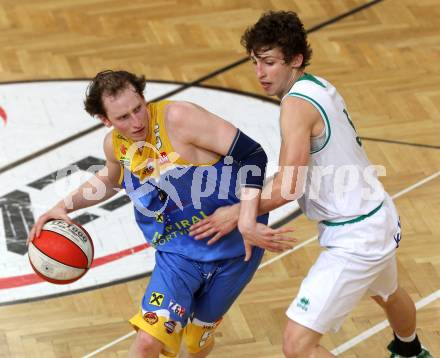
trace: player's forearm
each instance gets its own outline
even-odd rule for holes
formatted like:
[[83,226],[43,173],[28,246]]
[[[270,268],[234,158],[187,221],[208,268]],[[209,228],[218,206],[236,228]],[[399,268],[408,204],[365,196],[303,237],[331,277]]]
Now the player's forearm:
[[265,214],[287,203],[289,201],[282,197],[281,192],[281,185],[280,180],[277,180],[277,175],[268,181],[265,185],[262,192],[259,207],[258,214],[261,215]]
[[105,176],[95,175],[76,189],[76,190],[57,203],[55,206],[63,209],[66,213],[70,213],[80,209],[86,208],[100,203],[115,195],[118,191],[114,184]]
[[269,212],[280,207],[288,202],[296,200],[302,195],[302,191],[300,190],[303,186],[304,176],[302,172],[297,170],[290,171],[282,168],[280,172],[276,173],[273,178],[272,178],[266,182],[262,192],[261,197],[258,214],[261,215]]
[[[302,183],[303,177],[295,175],[293,182],[296,184],[292,184],[291,175],[288,177],[286,173],[286,178],[282,181],[282,174],[278,173],[266,182],[261,192],[259,206],[257,215],[263,215],[271,211],[280,207],[288,202],[296,200],[301,197],[302,193],[300,189],[304,183]],[[240,213],[242,202],[232,205],[232,210],[234,210],[238,222]],[[301,177],[300,181],[296,180]]]
[[261,190],[253,188],[242,188],[241,199],[239,209],[240,207],[238,222],[238,227],[240,232],[244,233],[254,227],[257,221],[259,203],[260,201]]

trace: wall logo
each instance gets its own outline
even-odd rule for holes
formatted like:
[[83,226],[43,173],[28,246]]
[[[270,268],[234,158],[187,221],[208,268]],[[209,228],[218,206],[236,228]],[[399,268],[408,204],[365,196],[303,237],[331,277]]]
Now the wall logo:
[[[0,121],[6,124],[0,131],[0,167],[3,171],[0,177],[0,277],[0,305],[92,288],[100,285],[121,281],[150,272],[154,266],[154,249],[147,245],[134,219],[132,203],[124,191],[98,205],[73,213],[72,219],[85,226],[95,243],[95,258],[91,269],[83,278],[69,285],[55,285],[44,282],[35,275],[28,262],[26,241],[28,233],[39,216],[101,168],[106,163],[102,151],[102,142],[109,129],[104,127],[77,138],[73,137],[99,123],[83,110],[83,97],[89,81],[43,81],[0,85],[3,94],[0,109]],[[270,162],[277,163],[280,142],[277,121],[279,109],[277,104],[247,95],[203,87],[191,87],[173,96],[173,99],[191,101],[228,120],[261,143],[268,155]],[[175,90],[180,85],[169,83],[148,83],[146,91],[147,101]],[[165,163],[173,160],[172,155],[161,150],[162,144],[158,128],[154,128],[155,138],[153,145],[160,154],[159,160]],[[288,215],[297,208],[297,203],[292,204],[271,214],[271,223]],[[268,176],[277,170],[275,166],[268,168]],[[68,138],[74,138],[66,143],[53,146]],[[119,150],[130,152],[126,145]]]

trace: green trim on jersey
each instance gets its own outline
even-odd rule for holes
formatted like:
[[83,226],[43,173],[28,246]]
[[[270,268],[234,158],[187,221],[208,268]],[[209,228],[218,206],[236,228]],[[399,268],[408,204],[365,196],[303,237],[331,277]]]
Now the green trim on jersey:
[[313,104],[316,108],[320,111],[321,115],[324,119],[325,124],[326,128],[326,133],[327,137],[322,147],[314,151],[310,152],[310,154],[314,154],[320,151],[326,146],[329,141],[331,134],[330,122],[326,113],[322,106],[316,101],[312,98],[303,94],[296,92],[291,92],[293,93],[288,93],[288,96],[292,96],[301,98],[306,100]]
[[368,213],[364,215],[362,215],[350,220],[341,222],[336,222],[326,221],[326,220],[319,222],[327,226],[339,226],[348,224],[352,224],[358,222],[359,222],[373,215],[382,207],[383,203],[383,201],[380,205]]
[[304,73],[297,81],[305,80],[309,80],[319,85],[324,88],[326,88],[326,86],[314,76],[308,73]]

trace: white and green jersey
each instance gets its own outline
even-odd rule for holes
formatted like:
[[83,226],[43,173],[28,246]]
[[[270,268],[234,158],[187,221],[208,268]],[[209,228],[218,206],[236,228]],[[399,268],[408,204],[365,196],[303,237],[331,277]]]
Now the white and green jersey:
[[366,217],[374,214],[382,206],[386,193],[377,178],[376,167],[371,166],[348,113],[343,99],[334,86],[324,79],[305,73],[292,87],[286,96],[292,96],[300,98],[312,104],[319,112],[325,125],[323,133],[317,137],[311,137],[310,159],[307,170],[307,178],[303,196],[297,201],[305,215],[312,220],[319,221],[329,225],[335,225],[359,221]]

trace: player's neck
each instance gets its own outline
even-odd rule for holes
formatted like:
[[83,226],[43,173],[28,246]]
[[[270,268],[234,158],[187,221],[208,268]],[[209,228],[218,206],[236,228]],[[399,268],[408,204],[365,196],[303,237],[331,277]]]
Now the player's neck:
[[293,70],[291,77],[286,86],[284,90],[278,97],[281,100],[287,94],[294,84],[294,83],[298,81],[298,80],[304,73],[304,69],[299,68]]

